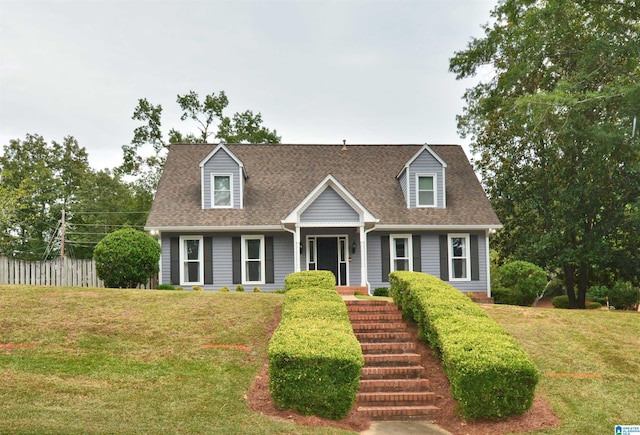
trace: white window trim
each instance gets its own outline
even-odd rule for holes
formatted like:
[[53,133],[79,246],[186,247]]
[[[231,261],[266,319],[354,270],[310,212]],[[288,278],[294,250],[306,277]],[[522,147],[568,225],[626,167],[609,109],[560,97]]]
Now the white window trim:
[[[448,261],[449,277],[449,281],[471,281],[471,269],[470,246],[470,237],[468,233],[461,233],[457,234],[448,234]],[[455,278],[454,275],[453,261],[454,259],[453,255],[452,242],[452,238],[463,238],[465,241],[464,245],[465,247],[465,253],[464,257],[455,257],[458,258],[464,258],[466,261],[466,278]]]
[[[244,285],[265,284],[265,275],[266,271],[265,258],[265,243],[264,236],[260,235],[261,236],[241,236],[241,262],[242,284]],[[249,240],[260,240],[260,254],[261,276],[262,279],[259,281],[250,281],[246,280],[246,266],[247,256],[246,241]]]
[[[415,198],[416,208],[438,208],[438,196],[437,175],[432,173],[415,173]],[[429,205],[424,205],[420,204],[419,199],[419,177],[431,177],[433,180],[433,192],[434,200],[433,204]]]
[[[204,255],[203,236],[180,236],[180,285],[203,285],[204,279]],[[198,240],[199,242],[198,263],[199,261],[199,272],[200,280],[196,282],[189,282],[185,281],[184,270],[184,266],[186,258],[186,254],[184,248],[184,243],[188,240]]]
[[413,259],[412,234],[393,234],[389,236],[389,242],[390,256],[389,254],[390,262],[390,272],[396,271],[395,266],[395,262],[399,257],[395,257],[395,239],[408,239],[407,246],[408,271],[413,271]]
[[[211,197],[211,208],[233,208],[234,204],[234,178],[232,173],[211,173],[210,183]],[[230,205],[215,205],[215,177],[229,177],[230,183]]]

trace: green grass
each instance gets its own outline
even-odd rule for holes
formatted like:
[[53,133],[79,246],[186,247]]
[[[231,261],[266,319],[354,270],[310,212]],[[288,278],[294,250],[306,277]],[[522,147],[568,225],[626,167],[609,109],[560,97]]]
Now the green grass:
[[[537,391],[552,407],[562,421],[561,426],[553,430],[537,432],[555,434],[602,434],[613,433],[615,425],[640,425],[640,315],[636,312],[580,310],[538,309],[500,305],[482,305],[491,317],[513,334],[532,358],[543,375]],[[550,377],[547,374],[583,374],[600,375],[600,378]]]
[[[31,434],[117,433],[121,434],[154,433],[298,434],[349,433],[335,429],[305,427],[265,417],[250,410],[244,397],[264,362],[268,341],[266,335],[276,308],[282,304],[283,295],[260,293],[210,293],[9,286],[0,286],[0,344],[4,345],[0,350],[0,433]],[[218,348],[203,349],[205,344],[249,346],[249,351]]]

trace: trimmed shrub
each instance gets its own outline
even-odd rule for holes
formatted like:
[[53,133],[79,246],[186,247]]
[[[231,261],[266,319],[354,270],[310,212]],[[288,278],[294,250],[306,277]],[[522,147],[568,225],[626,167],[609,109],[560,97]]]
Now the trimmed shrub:
[[605,306],[609,290],[606,286],[592,286],[587,290],[586,297],[589,300],[597,302]]
[[[546,274],[543,269],[530,262],[522,261],[513,261],[500,267],[497,282],[497,287],[508,289],[512,292],[507,293],[509,300],[514,300],[516,305],[529,306],[535,301],[537,295],[543,293],[548,282]],[[498,302],[502,304],[507,302]]]
[[586,305],[586,309],[598,309],[602,308],[602,304],[598,303],[600,302],[591,301],[587,301],[585,305]]
[[93,254],[96,264],[96,271],[99,278],[103,280],[106,287],[115,288],[135,288],[139,285],[147,282],[153,275],[159,271],[159,262],[161,249],[157,240],[145,232],[139,231],[132,228],[123,228],[107,235],[97,244]]
[[433,276],[414,272],[393,272],[390,277],[392,295],[407,317],[417,322],[420,336],[428,341],[431,346],[439,355],[450,382],[453,397],[457,400],[461,415],[467,419],[484,418],[495,419],[523,413],[531,407],[539,374],[533,362],[509,333],[494,321],[476,304],[455,288]]
[[197,292],[202,292],[204,291],[203,287],[197,285],[192,287],[192,291]]
[[335,275],[331,272],[322,270],[320,271],[303,271],[290,274],[285,277],[285,292],[286,292],[294,288],[305,288],[309,287],[330,289],[335,291],[336,283]]
[[256,287],[253,288],[253,292],[256,293],[262,292],[261,291],[261,289],[260,288],[256,286]]
[[[344,417],[353,407],[359,386],[360,375],[364,362],[360,345],[354,334],[343,299],[335,290],[334,276],[329,272],[332,281],[329,289],[325,279],[305,276],[291,278],[283,303],[280,323],[269,342],[268,355],[270,392],[276,406],[282,409],[292,409],[304,415],[311,414],[326,418],[338,419]],[[317,287],[295,287],[291,284],[307,280],[325,285]]]
[[609,291],[608,297],[610,306],[614,306],[616,309],[631,310],[635,310],[640,302],[640,288],[634,286],[629,282],[618,280]]
[[175,287],[171,284],[160,284],[157,286],[157,290],[175,290]]
[[244,286],[243,286],[239,284],[235,287],[235,291],[238,292],[244,292],[245,290]]
[[224,286],[220,288],[219,292],[228,292],[230,291],[229,287],[225,286]]
[[552,305],[556,308],[565,309],[569,309],[570,305],[569,303],[569,299],[567,295],[560,295],[562,296],[557,296],[552,299]]
[[518,299],[517,295],[515,291],[511,289],[503,287],[496,287],[491,289],[491,294],[494,299],[494,303],[499,304],[518,305]]
[[373,296],[386,297],[390,296],[389,295],[389,289],[385,287],[380,287],[382,288],[378,288],[374,289]]

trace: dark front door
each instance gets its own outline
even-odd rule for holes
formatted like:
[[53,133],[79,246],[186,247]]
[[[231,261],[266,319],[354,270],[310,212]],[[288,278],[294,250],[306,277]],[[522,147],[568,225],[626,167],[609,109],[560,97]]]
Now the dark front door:
[[336,278],[336,282],[337,284],[338,268],[338,249],[337,238],[329,237],[317,237],[317,270],[328,270],[332,272]]

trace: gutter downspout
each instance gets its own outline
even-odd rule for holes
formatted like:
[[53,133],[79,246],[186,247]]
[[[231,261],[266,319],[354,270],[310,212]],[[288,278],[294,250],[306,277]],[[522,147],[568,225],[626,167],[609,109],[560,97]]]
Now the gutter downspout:
[[294,268],[294,272],[300,272],[300,248],[299,250],[300,244],[300,237],[298,225],[296,223],[296,230],[292,230],[287,228],[283,222],[282,226],[283,230],[284,230],[293,234],[293,239]]

